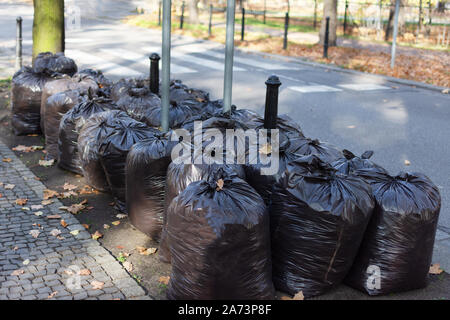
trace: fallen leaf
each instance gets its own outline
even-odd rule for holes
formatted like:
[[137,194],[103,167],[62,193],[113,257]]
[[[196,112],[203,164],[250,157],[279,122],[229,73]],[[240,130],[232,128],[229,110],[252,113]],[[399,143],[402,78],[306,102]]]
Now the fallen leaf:
[[29,234],[33,236],[33,238],[37,238],[39,236],[40,232],[39,230],[31,230]]
[[82,224],[83,227],[85,227],[85,229],[89,229],[90,227],[90,225],[86,224]]
[[50,219],[59,219],[62,217],[59,215],[48,215],[47,218]]
[[27,134],[27,136],[32,137],[36,137],[39,135],[37,134]]
[[216,190],[219,191],[223,189],[224,183],[223,179],[220,179],[216,182],[217,186]]
[[61,232],[59,229],[53,229],[50,233],[50,235],[57,237],[58,236],[62,233]]
[[16,199],[15,203],[18,205],[22,206],[26,204],[28,201],[28,199],[20,198],[18,199]]
[[74,275],[74,272],[72,270],[68,269],[67,269],[63,272],[66,274],[70,276]]
[[84,200],[83,202],[76,204],[72,204],[71,206],[67,207],[61,207],[62,209],[67,211],[75,215],[76,214],[77,214],[84,209],[85,209]]
[[39,160],[39,165],[44,167],[48,167],[53,165],[55,161],[54,159],[49,159],[51,160]]
[[4,189],[9,190],[11,190],[15,188],[15,185],[13,184],[6,184],[4,187]]
[[103,227],[106,231],[108,229],[111,227],[107,224],[104,224]]
[[119,249],[123,249],[125,248],[121,245],[117,245],[116,248]]
[[12,161],[12,159],[10,158],[3,158],[2,160],[3,162],[7,162],[8,163]]
[[73,191],[65,191],[67,192],[63,192],[58,195],[59,200],[60,199],[64,199],[68,198],[72,196],[78,196],[78,194]]
[[97,231],[92,235],[92,239],[96,240],[103,237],[103,234],[98,231]]
[[20,269],[16,270],[11,273],[11,276],[18,276],[22,274],[24,274],[24,270]]
[[99,290],[103,289],[104,283],[105,282],[96,281],[98,280],[93,280],[92,282],[91,280],[92,289],[95,290],[99,289]]
[[43,212],[41,211],[37,211],[33,213],[37,216],[42,216],[43,214]]
[[44,208],[44,206],[42,205],[31,205],[31,209],[34,210],[39,210]]
[[33,151],[33,148],[29,146],[22,145],[18,145],[18,146],[12,148],[13,151],[24,152],[28,153],[29,152]]
[[122,219],[127,218],[127,215],[125,214],[118,214],[115,216],[119,219]]
[[440,268],[440,264],[438,263],[434,264],[433,263],[430,267],[429,272],[431,274],[437,275],[442,273],[444,270]]
[[116,226],[120,225],[120,221],[114,221],[110,223],[113,224],[115,226]]
[[405,160],[404,163],[407,167],[408,166],[411,164],[409,160]]
[[136,248],[139,254],[142,255],[148,255],[156,253],[157,249],[158,248],[147,248],[139,246],[136,247]]
[[443,89],[442,92],[444,94],[448,94],[449,93],[449,89],[447,88],[445,89]]
[[25,211],[30,211],[30,208],[28,207],[22,207],[21,209]]
[[47,299],[51,299],[55,296],[57,296],[55,295],[59,292],[57,291],[52,292],[50,295],[49,295]]
[[76,189],[78,187],[74,185],[67,182],[63,185],[63,189],[66,190],[71,191]]
[[63,218],[60,222],[61,226],[65,228],[68,226],[68,225]]
[[58,192],[50,189],[45,189],[43,192],[43,199],[46,200],[47,200],[54,197],[58,196],[59,194]]
[[54,203],[53,202],[55,201],[51,200],[44,200],[40,203],[44,206]]
[[131,262],[127,261],[123,263],[124,268],[129,272],[132,272],[133,270],[133,266]]
[[160,276],[158,281],[161,283],[166,284],[164,285],[168,285],[170,278],[170,276]]
[[75,236],[79,234],[79,230],[74,230],[70,232],[71,234]]
[[84,276],[90,275],[91,273],[92,272],[88,269],[83,269],[79,271],[78,274]]
[[296,293],[292,299],[293,300],[304,300],[304,296],[302,291],[299,291],[297,294]]
[[23,261],[23,265],[27,265],[31,262],[29,261],[31,260],[27,259]]

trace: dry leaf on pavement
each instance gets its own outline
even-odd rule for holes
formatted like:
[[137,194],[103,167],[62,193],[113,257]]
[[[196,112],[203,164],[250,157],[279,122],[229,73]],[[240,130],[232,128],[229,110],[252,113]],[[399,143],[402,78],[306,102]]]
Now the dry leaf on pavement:
[[74,230],[69,233],[75,236],[79,234],[79,230]]
[[20,269],[16,270],[11,273],[11,276],[18,276],[22,274],[24,274],[24,270]]
[[104,236],[103,235],[103,234],[98,231],[97,231],[92,235],[92,239],[96,240]]
[[49,295],[47,299],[52,299],[58,292],[59,291],[55,291],[53,292]]
[[127,218],[127,215],[125,214],[118,214],[115,216],[119,219],[122,219]]
[[39,230],[31,230],[29,234],[33,236],[33,238],[37,238],[39,236],[40,232]]
[[28,201],[28,199],[20,198],[18,199],[16,199],[15,203],[18,205],[22,206],[26,204]]
[[77,189],[77,186],[69,183],[67,182],[65,182],[64,186],[63,184],[63,189],[66,190],[71,191]]
[[147,248],[139,246],[136,247],[136,248],[139,254],[142,255],[148,255],[156,253],[157,249],[158,248]]
[[92,282],[91,280],[92,289],[95,290],[99,289],[99,290],[103,289],[104,283],[105,282],[96,281],[98,280],[93,280]]
[[115,225],[113,226],[118,226],[120,223],[120,221],[113,221],[111,224]]
[[438,263],[434,264],[433,263],[430,267],[429,272],[431,274],[437,275],[442,273],[444,270],[440,268],[440,264]]
[[59,229],[53,229],[50,233],[50,235],[57,237],[58,236],[62,233],[61,232]]
[[68,225],[63,218],[60,222],[61,226],[65,228],[68,226]]
[[133,270],[133,266],[131,262],[127,261],[123,263],[124,268],[129,272],[132,272]]
[[39,210],[44,208],[44,206],[42,205],[31,205],[31,209],[34,210]]
[[3,158],[2,160],[3,162],[7,162],[8,163],[12,161],[12,159],[10,158]]
[[295,294],[292,300],[304,300],[304,296],[302,291],[300,291],[296,294]]
[[46,200],[47,200],[54,197],[58,196],[59,194],[58,192],[50,189],[45,189],[43,192],[43,199]]
[[166,284],[164,285],[168,285],[170,278],[170,276],[160,276],[158,281],[161,283]]
[[50,219],[59,219],[62,217],[59,215],[48,215],[47,218]]
[[48,205],[53,203],[55,201],[48,199],[50,200],[45,200],[41,201],[41,204],[44,206]]
[[91,273],[92,272],[88,269],[81,269],[78,274],[84,276],[90,275]]
[[15,188],[15,185],[13,184],[6,184],[4,187],[4,189],[9,190],[11,190]]
[[47,167],[51,166],[53,165],[55,161],[54,159],[49,159],[51,160],[39,160],[39,162],[38,162],[40,166]]

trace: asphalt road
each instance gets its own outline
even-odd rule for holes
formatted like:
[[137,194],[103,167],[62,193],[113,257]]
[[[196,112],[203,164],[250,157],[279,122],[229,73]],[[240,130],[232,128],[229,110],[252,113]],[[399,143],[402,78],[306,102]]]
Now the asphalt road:
[[[362,73],[350,74],[298,63],[288,62],[282,57],[275,59],[267,59],[255,54],[236,52],[233,91],[233,103],[239,108],[249,108],[263,114],[265,94],[265,81],[271,73],[278,75],[283,83],[280,90],[279,112],[288,114],[300,124],[307,136],[326,141],[360,154],[367,150],[374,150],[373,160],[395,174],[403,170],[424,172],[438,185],[442,196],[442,206],[437,237],[438,242],[444,246],[435,252],[435,256],[449,271],[450,226],[450,96],[436,91],[398,84],[379,77],[375,77]],[[159,31],[129,26],[120,23],[119,18],[130,13],[137,6],[132,2],[103,0],[96,2],[97,6],[82,5],[87,1],[74,1],[82,10],[81,28],[67,31],[66,54],[74,58],[81,67],[93,66],[101,69],[112,78],[147,76],[149,64],[148,56],[151,52],[160,51],[161,35]],[[173,36],[172,76],[181,80],[190,86],[207,90],[213,99],[221,98],[223,85],[223,46],[216,43],[201,41],[185,37]],[[29,56],[31,49],[32,8],[24,5],[0,3],[0,43],[2,52],[8,52],[14,44],[15,30],[15,16],[21,14],[24,18],[24,53]],[[410,162],[410,166],[405,166],[405,160]],[[97,10],[98,14],[94,16],[93,11]]]

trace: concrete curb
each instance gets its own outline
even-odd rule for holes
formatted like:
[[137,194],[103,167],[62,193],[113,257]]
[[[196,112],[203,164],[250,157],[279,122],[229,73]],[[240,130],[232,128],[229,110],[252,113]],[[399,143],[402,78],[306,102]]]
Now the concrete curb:
[[414,87],[436,91],[443,93],[444,90],[449,90],[450,88],[437,86],[415,81],[388,76],[368,73],[354,70],[350,69],[346,69],[335,65],[329,64],[325,64],[309,61],[304,58],[299,58],[267,53],[243,48],[236,48],[235,51],[246,53],[250,53],[258,55],[267,58],[281,60],[288,62],[296,63],[319,68],[331,70],[337,72],[342,72],[352,74],[362,74],[366,75],[375,79],[382,79],[391,82],[409,86]]

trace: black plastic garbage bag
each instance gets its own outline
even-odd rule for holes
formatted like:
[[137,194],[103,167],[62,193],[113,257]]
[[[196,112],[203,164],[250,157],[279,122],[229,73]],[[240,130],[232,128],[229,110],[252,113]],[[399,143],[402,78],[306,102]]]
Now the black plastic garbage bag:
[[220,299],[274,299],[274,291],[271,275],[269,220],[267,209],[261,197],[243,179],[228,176],[225,172],[219,169],[208,180],[191,183],[179,196],[174,199],[169,207],[167,221],[169,238],[171,238],[172,268],[167,294],[168,299],[191,299],[195,300]]
[[428,275],[432,257],[435,236],[441,204],[441,198],[438,189],[427,176],[419,173],[408,173],[402,172],[394,177],[374,169],[361,169],[356,173],[371,183],[372,188],[376,201],[376,208],[367,229],[356,259],[346,279],[345,283],[370,295],[380,295],[422,288],[428,284]]
[[105,173],[108,184],[115,199],[117,209],[126,213],[125,200],[126,202],[126,176],[125,172],[127,155],[131,148],[138,142],[151,138],[160,131],[151,128],[146,125],[131,118],[127,119],[112,119],[112,121],[107,121],[106,128],[109,134],[105,136],[99,144],[99,152],[101,164]]
[[[200,112],[197,106],[188,104],[174,102],[176,101],[172,101],[171,100],[169,108],[169,127],[173,129],[175,128],[179,128],[187,121],[191,118],[196,115]],[[161,104],[147,111],[147,115],[145,121],[149,126],[156,127],[161,127],[161,113],[162,109]]]
[[110,98],[114,101],[116,102],[121,98],[127,95],[128,95],[129,90],[133,88],[149,88],[149,81],[145,79],[136,79],[128,78],[126,79],[120,79],[118,82],[114,83],[111,87]]
[[336,147],[328,143],[319,141],[318,139],[303,138],[303,145],[298,150],[299,153],[303,155],[316,155],[326,162],[331,163],[343,157],[343,152]]
[[[271,142],[267,141],[266,147],[262,144],[257,146],[258,147],[258,157],[248,157],[254,162],[247,162],[245,166],[246,181],[260,194],[267,205],[270,205],[273,185],[280,180],[281,176],[284,172],[288,163],[302,156],[302,153],[304,145],[304,139],[302,138],[289,137],[280,132],[279,136],[278,149],[278,155],[272,152],[277,146],[272,146]],[[269,171],[270,167],[274,168],[273,173]],[[268,157],[263,161],[264,156]]]
[[78,150],[82,173],[86,180],[87,184],[100,191],[109,191],[109,187],[100,159],[99,146],[103,139],[112,131],[107,129],[107,124],[120,119],[129,119],[129,116],[125,112],[117,110],[108,110],[91,115],[86,121],[79,131],[78,140]]
[[65,56],[63,52],[59,52],[55,54],[48,52],[44,52],[38,54],[35,59],[33,64],[33,68],[38,72],[43,72],[46,70],[50,71],[54,73],[65,74],[72,76],[76,73],[78,69],[76,64],[73,59]]
[[44,72],[40,73],[33,70],[32,68],[25,66],[14,74],[12,81],[12,118],[11,122],[15,135],[22,135],[40,133],[40,113],[42,90],[47,82],[54,79],[56,77],[52,73]]
[[370,159],[373,155],[373,151],[367,151],[363,153],[360,157],[355,156],[353,153],[345,149],[341,152],[345,156],[332,162],[331,165],[340,172],[345,174],[349,174],[353,173],[357,170],[367,168],[375,168],[381,172],[388,173],[385,169],[371,161]]
[[78,151],[77,143],[79,130],[82,128],[88,118],[92,115],[99,112],[115,109],[116,105],[109,99],[96,96],[91,92],[81,100],[82,101],[66,113],[62,118],[60,122],[58,145],[58,166],[64,169],[75,173],[82,174],[81,166]]
[[58,142],[60,121],[64,114],[74,107],[76,104],[80,103],[82,98],[80,92],[77,90],[69,90],[51,95],[47,100],[46,107],[46,115],[44,123],[45,133],[45,140],[47,156],[54,159],[58,159]]
[[246,109],[239,109],[234,105],[231,106],[231,110],[227,112],[223,111],[223,100],[215,100],[217,101],[207,102],[202,111],[205,113],[215,117],[226,117],[244,124],[248,128],[256,129],[264,123],[264,121],[262,117],[254,111]]
[[111,80],[104,76],[103,72],[101,70],[93,69],[84,69],[80,71],[79,70],[77,74],[83,75],[87,75],[91,77],[95,80],[99,87],[100,88],[105,88],[109,87],[113,85],[113,83]]
[[[297,137],[305,138],[305,137],[300,126],[291,118],[287,115],[286,114],[282,114],[277,117],[276,125],[276,129],[278,129],[280,133],[280,135],[284,135],[288,137],[290,137],[299,138]],[[261,118],[256,120],[257,124],[259,125],[255,128],[258,129],[263,129],[264,127],[264,120],[265,119]]]
[[191,108],[195,108],[200,111],[205,103],[209,102],[209,94],[203,90],[188,88],[184,85],[181,86],[173,84],[169,90],[169,97],[171,104],[176,105],[180,104],[190,106]]
[[154,94],[147,88],[130,87],[125,90],[122,96],[117,102],[118,107],[122,110],[126,112],[129,116],[138,121],[143,122],[150,126],[154,126],[155,121],[156,120],[152,119],[153,115],[153,110],[156,108],[161,108],[161,100],[158,96]]
[[341,174],[314,155],[298,158],[298,159],[289,163],[279,183],[275,185],[270,209],[273,269],[273,279],[275,287],[279,290],[293,295],[302,291],[305,297],[320,295],[341,282],[347,274],[356,255],[375,205],[370,185],[359,177]]
[[156,133],[151,137],[134,145],[128,154],[126,166],[126,200],[127,210],[131,223],[139,230],[155,240],[160,239],[163,224],[164,210],[164,206],[165,184],[167,169],[171,161],[171,151],[174,144],[170,139],[171,131],[165,134],[161,133]]
[[72,77],[66,75],[58,79],[50,81],[46,83],[43,89],[41,103],[40,113],[41,129],[44,134],[45,132],[45,118],[47,114],[47,100],[51,95],[62,92],[70,90],[77,90],[81,93],[86,93],[90,88],[95,94],[99,88],[97,84],[93,78],[87,75],[81,74],[77,74]]

